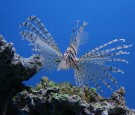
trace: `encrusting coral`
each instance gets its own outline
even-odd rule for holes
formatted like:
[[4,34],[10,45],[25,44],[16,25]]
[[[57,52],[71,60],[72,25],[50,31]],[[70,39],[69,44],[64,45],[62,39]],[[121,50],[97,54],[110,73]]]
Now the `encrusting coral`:
[[135,115],[135,111],[127,107],[126,104],[124,97],[125,91],[124,87],[122,87],[113,93],[111,97],[106,99],[98,94],[95,88],[79,87],[74,86],[67,82],[59,83],[59,84],[49,80],[47,77],[43,77],[40,82],[40,83],[33,87],[23,85],[22,83],[24,80],[28,80],[36,73],[40,70],[42,65],[41,66],[40,58],[36,55],[34,55],[29,58],[23,58],[17,54],[16,55],[15,50],[12,43],[7,43],[1,35],[0,37],[0,115],[55,115]]

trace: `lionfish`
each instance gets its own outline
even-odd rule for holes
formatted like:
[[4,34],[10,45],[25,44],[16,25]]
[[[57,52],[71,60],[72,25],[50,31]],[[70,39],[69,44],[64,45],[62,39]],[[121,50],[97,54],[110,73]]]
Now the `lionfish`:
[[21,31],[20,34],[23,38],[29,41],[33,47],[33,51],[38,53],[41,58],[43,65],[43,67],[47,70],[45,71],[61,70],[65,70],[71,68],[75,69],[74,70],[74,78],[77,85],[81,87],[86,86],[86,87],[90,87],[90,83],[93,83],[96,88],[102,92],[103,92],[102,87],[101,89],[100,83],[102,83],[107,87],[112,90],[112,88],[109,82],[110,81],[115,85],[117,86],[118,84],[117,80],[112,76],[112,73],[118,73],[116,72],[124,73],[122,70],[116,67],[105,64],[107,62],[119,62],[117,61],[129,63],[129,62],[121,58],[114,58],[117,56],[125,54],[129,54],[129,52],[123,51],[121,50],[123,49],[131,47],[133,45],[122,45],[115,47],[102,50],[101,49],[106,47],[117,42],[125,42],[125,39],[115,39],[109,42],[95,48],[89,51],[80,57],[78,58],[77,56],[78,50],[81,40],[81,35],[83,32],[87,24],[86,22],[83,22],[83,24],[79,26],[79,21],[77,21],[77,23],[75,27],[71,36],[71,41],[68,48],[67,49],[64,54],[61,53],[55,41],[51,35],[43,24],[38,17],[34,16],[30,16],[19,26],[22,27],[26,27],[26,30]]

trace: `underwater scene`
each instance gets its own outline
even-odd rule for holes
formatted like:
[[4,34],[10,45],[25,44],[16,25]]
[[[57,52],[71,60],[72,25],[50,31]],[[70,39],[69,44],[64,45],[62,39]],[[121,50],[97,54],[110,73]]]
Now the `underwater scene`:
[[102,0],[104,1],[96,0],[61,0],[57,1],[53,0],[44,0],[36,1],[28,0],[18,1],[2,0],[0,10],[0,88],[0,115],[135,115],[135,79],[134,77],[135,73],[134,68],[135,60],[135,50],[134,46],[135,40],[135,0]]

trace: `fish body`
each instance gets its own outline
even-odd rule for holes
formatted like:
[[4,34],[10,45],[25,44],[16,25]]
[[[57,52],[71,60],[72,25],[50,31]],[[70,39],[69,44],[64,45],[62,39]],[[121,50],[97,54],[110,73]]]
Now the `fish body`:
[[77,21],[77,23],[74,29],[70,39],[70,43],[64,54],[62,54],[57,45],[55,41],[51,35],[43,24],[38,17],[34,16],[31,16],[26,19],[26,21],[21,24],[20,27],[26,27],[26,29],[20,32],[20,35],[25,39],[29,41],[33,47],[33,51],[38,53],[40,56],[42,60],[43,67],[44,67],[46,71],[61,70],[71,69],[70,68],[74,69],[74,77],[75,81],[78,86],[85,86],[90,87],[90,84],[93,83],[97,89],[103,92],[102,88],[100,87],[100,83],[104,84],[107,87],[112,90],[112,88],[109,83],[108,81],[110,81],[117,86],[118,84],[117,80],[112,76],[112,73],[116,73],[121,72],[119,73],[124,73],[123,70],[119,69],[119,68],[108,65],[107,66],[107,62],[123,62],[128,63],[128,61],[117,56],[128,54],[130,53],[122,50],[132,46],[132,44],[130,45],[121,45],[114,47],[103,49],[105,48],[116,43],[121,43],[125,42],[125,39],[115,39],[95,48],[89,51],[80,57],[77,57],[78,49],[82,39],[81,34],[83,33],[85,26],[86,28],[87,23],[85,21],[80,27],[79,25],[79,21]]

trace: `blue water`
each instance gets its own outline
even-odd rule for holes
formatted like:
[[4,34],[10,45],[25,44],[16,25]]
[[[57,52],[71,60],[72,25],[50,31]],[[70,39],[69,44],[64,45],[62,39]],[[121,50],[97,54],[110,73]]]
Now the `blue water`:
[[[27,41],[22,41],[19,32],[18,28],[20,23],[24,21],[28,16],[32,15],[36,15],[40,18],[54,38],[63,53],[69,45],[70,37],[73,28],[78,18],[81,22],[85,21],[89,22],[85,30],[89,36],[87,41],[79,50],[79,56],[93,48],[97,46],[107,42],[113,39],[120,38],[124,38],[127,40],[127,44],[135,43],[135,0],[12,0],[14,1],[8,0],[0,0],[0,32],[8,42],[13,42],[17,53],[24,57],[28,57],[32,55],[31,47],[29,46]],[[135,60],[135,45],[131,48],[127,50],[131,52],[131,54],[123,57],[129,61],[129,64],[125,64],[117,63],[116,65],[121,68],[125,71],[125,75],[119,74],[115,74],[115,76],[119,82],[119,86],[124,86],[126,90],[126,96],[125,96],[127,103],[128,107],[135,109],[135,73],[134,68]],[[48,78],[57,82],[68,81],[75,85],[73,74],[73,70],[61,71],[57,72],[55,71],[52,73],[47,73],[43,69],[32,78],[26,84],[30,85],[34,85],[38,83],[42,76],[48,76]],[[105,88],[104,89],[106,93],[101,95],[108,96],[111,94],[111,91]],[[118,88],[114,86],[114,91]]]

